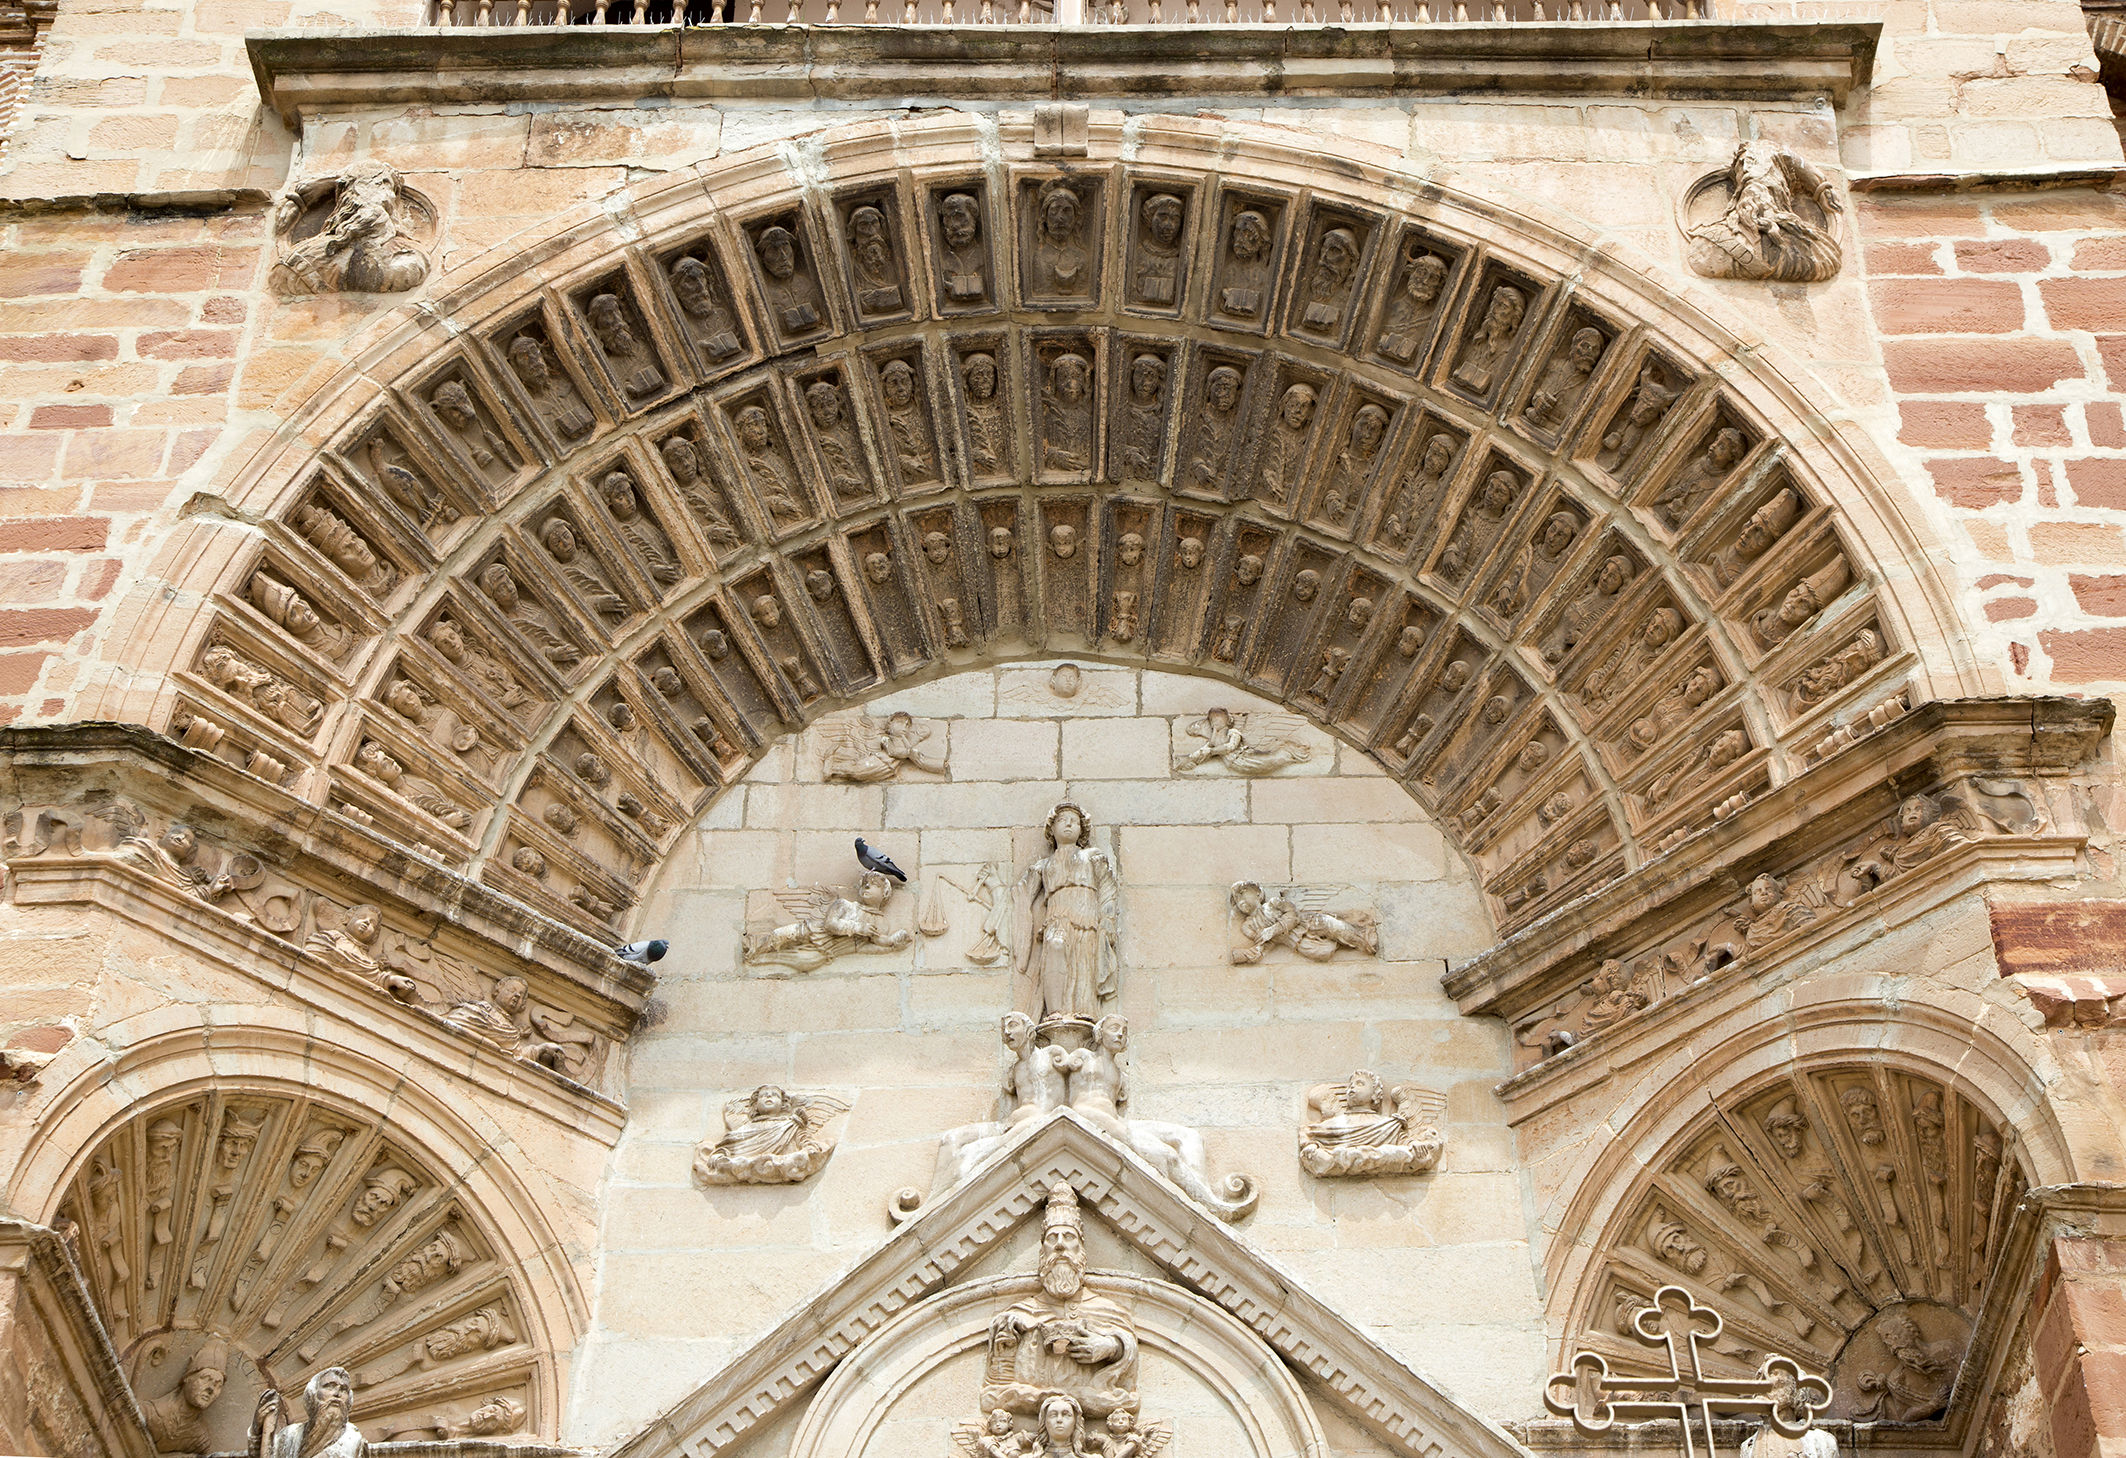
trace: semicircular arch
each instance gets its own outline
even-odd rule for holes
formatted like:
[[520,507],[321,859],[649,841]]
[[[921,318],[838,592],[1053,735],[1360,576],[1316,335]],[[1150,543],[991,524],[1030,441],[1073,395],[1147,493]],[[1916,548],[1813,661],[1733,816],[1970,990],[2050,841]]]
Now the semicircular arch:
[[1508,931],[1649,859],[1791,775],[1832,726],[1878,705],[1972,691],[1979,684],[1922,531],[1881,468],[1755,340],[1562,227],[1273,133],[1154,119],[1095,136],[1087,159],[1048,164],[963,117],[886,128],[867,123],[713,163],[511,245],[429,304],[390,319],[166,555],[163,575],[210,601],[167,593],[132,618],[141,658],[111,705],[365,821],[596,935],[625,924],[632,878],[779,733],[893,686],[1006,658],[1067,653],[1207,673],[1300,710],[1372,756],[1428,807],[1479,868],[1495,919]]
[[[587,1320],[587,1306],[539,1200],[509,1159],[515,1147],[499,1129],[478,1130],[455,1109],[354,1048],[319,1045],[304,1028],[262,1009],[260,1025],[172,1027],[168,1016],[132,1019],[141,1036],[114,1060],[62,1059],[49,1070],[43,1107],[8,1184],[7,1205],[45,1224],[70,1223],[92,1300],[154,1422],[197,1425],[218,1450],[241,1446],[258,1386],[273,1385],[292,1400],[312,1373],[337,1364],[354,1374],[357,1416],[366,1433],[409,1438],[558,1433],[565,1362]],[[193,1417],[177,1388],[190,1360],[210,1338],[227,1346],[231,1396]]]

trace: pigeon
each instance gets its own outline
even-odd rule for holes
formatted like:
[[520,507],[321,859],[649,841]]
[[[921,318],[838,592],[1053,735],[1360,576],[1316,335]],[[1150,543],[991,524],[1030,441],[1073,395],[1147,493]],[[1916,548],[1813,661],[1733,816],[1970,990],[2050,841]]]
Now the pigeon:
[[631,943],[616,949],[614,955],[621,960],[638,964],[649,964],[660,960],[668,952],[669,942],[662,938]]
[[860,865],[866,871],[879,872],[892,876],[896,881],[905,883],[908,877],[887,857],[868,848],[860,836],[855,842],[856,855]]

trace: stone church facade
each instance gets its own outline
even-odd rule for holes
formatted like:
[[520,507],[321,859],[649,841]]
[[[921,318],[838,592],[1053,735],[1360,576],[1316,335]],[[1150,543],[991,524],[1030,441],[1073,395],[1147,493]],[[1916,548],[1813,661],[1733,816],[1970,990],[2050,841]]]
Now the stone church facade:
[[2114,692],[2126,678],[2126,59],[2118,17],[2054,0],[1444,0],[856,3],[602,0],[68,0],[1,10],[0,275],[0,812],[0,1449],[15,1454],[657,1458],[1470,1458],[1645,1451],[2073,1457],[2126,1450],[2126,909]]

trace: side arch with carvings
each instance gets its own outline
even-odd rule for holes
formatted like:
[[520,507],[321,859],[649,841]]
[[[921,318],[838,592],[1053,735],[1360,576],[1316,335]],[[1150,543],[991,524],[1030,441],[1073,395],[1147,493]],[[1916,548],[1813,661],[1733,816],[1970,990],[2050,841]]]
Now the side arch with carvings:
[[[213,606],[196,614],[139,601],[118,640],[133,667],[100,712],[144,722],[382,832],[594,936],[628,925],[633,881],[776,733],[896,683],[1036,651],[1149,662],[1216,676],[1302,711],[1369,753],[1430,807],[1477,864],[1501,929],[1510,931],[1646,863],[1797,773],[1845,723],[1980,688],[1924,532],[1876,461],[1752,340],[1554,224],[1260,131],[1157,118],[1096,136],[1083,164],[1038,165],[1027,137],[963,117],[841,128],[816,143],[817,177],[762,149],[633,192],[625,209],[573,218],[457,275],[423,315],[384,318],[350,348],[348,365],[170,545],[159,571]],[[1071,195],[1069,239],[1041,234],[1030,208]],[[862,266],[841,263],[854,209],[867,213]]]
[[[154,1425],[200,1428],[218,1452],[241,1449],[256,1393],[269,1384],[294,1397],[312,1372],[339,1364],[354,1371],[358,1422],[372,1439],[557,1434],[567,1355],[589,1314],[552,1222],[568,1171],[532,1161],[465,1099],[445,1103],[364,1053],[308,1036],[300,1018],[262,1007],[257,1026],[182,1026],[166,1011],[111,1028],[112,1045],[137,1037],[115,1061],[91,1063],[78,1041],[51,1065],[41,1109],[6,1188],[7,1207],[70,1231],[76,1260],[118,1356]],[[177,1384],[210,1341],[224,1348],[226,1392],[203,1413],[190,1413]]]
[[1774,1352],[1831,1375],[1835,1419],[1965,1423],[1984,1403],[1968,1394],[1997,1367],[1999,1336],[2011,1328],[2039,1258],[2025,1192],[2074,1177],[2070,1138],[2043,1089],[2046,1057],[2006,1012],[1977,1005],[1952,1011],[1907,1000],[1886,1032],[1882,1000],[1854,1000],[1850,983],[1780,1019],[1752,1011],[1729,1022],[1742,1030],[1694,1050],[1686,1065],[1638,1081],[1619,1132],[1549,1181],[1566,1196],[1544,1220],[1553,1231],[1584,1233],[1550,1243],[1551,1329],[1561,1351],[1600,1350],[1618,1370],[1641,1370],[1646,1352],[1626,1334],[1631,1315],[1663,1284],[1681,1284],[1724,1315],[1725,1331],[1711,1358],[1725,1375],[1740,1375]]

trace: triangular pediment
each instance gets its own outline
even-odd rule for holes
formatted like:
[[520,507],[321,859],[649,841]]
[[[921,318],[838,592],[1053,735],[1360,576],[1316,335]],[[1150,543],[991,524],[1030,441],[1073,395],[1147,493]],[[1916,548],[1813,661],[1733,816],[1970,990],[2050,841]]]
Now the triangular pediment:
[[1144,1161],[1067,1108],[1029,1126],[979,1170],[904,1222],[886,1241],[819,1292],[716,1375],[614,1451],[613,1458],[714,1458],[800,1401],[867,1337],[905,1310],[984,1269],[1027,1222],[1039,1220],[1048,1190],[1060,1180],[1076,1189],[1083,1210],[1167,1278],[1227,1311],[1377,1437],[1386,1451],[1414,1458],[1503,1458],[1528,1452],[1500,1428],[1468,1410],[1326,1302],[1246,1238],[1181,1192]]

